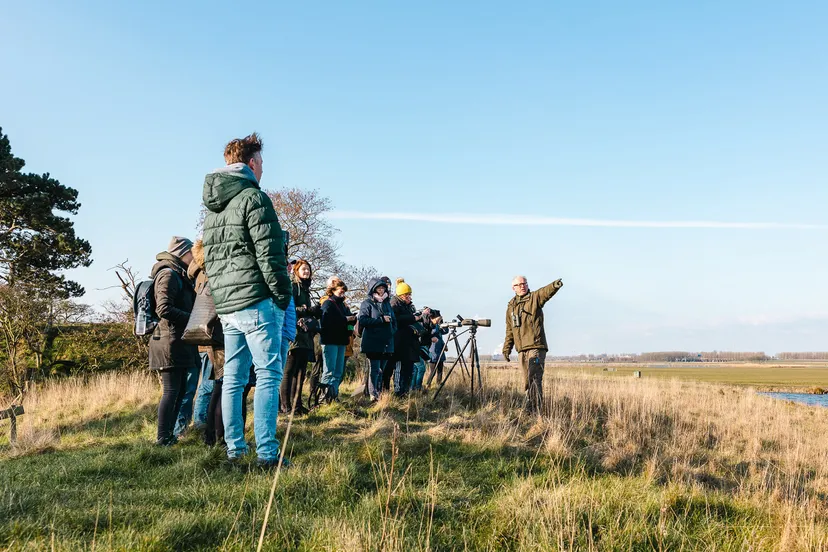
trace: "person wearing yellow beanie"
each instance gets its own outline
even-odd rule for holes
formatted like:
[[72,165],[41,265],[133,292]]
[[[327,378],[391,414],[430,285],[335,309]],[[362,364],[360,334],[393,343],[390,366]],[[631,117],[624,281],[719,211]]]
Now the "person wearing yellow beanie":
[[383,389],[391,389],[390,385],[392,374],[395,381],[394,389],[397,396],[406,396],[411,389],[414,365],[419,359],[421,333],[425,331],[422,321],[430,315],[428,308],[418,314],[412,302],[412,288],[400,277],[396,286],[396,296],[392,298],[390,303],[397,323],[397,330],[394,336],[395,341],[393,357],[386,366],[383,376]]
[[397,282],[395,291],[395,295],[399,296],[412,294],[412,289],[409,284],[406,283],[403,278],[398,278],[396,282]]

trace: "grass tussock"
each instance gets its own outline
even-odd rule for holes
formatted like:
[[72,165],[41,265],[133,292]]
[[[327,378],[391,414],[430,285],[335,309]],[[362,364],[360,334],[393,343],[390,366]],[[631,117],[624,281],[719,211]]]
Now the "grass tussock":
[[[54,450],[60,446],[65,449],[76,446],[90,445],[114,434],[130,434],[140,426],[153,423],[144,416],[136,416],[136,413],[149,414],[156,408],[159,397],[158,386],[154,379],[143,373],[120,374],[116,372],[87,379],[58,380],[32,389],[28,394],[25,402],[26,414],[18,419],[18,440],[5,454],[12,456],[21,456]],[[0,430],[0,445],[8,444],[8,434]],[[0,448],[0,458],[4,455]]]
[[[521,374],[510,370],[488,370],[482,395],[469,397],[458,375],[435,403],[420,395],[404,401],[387,396],[375,405],[351,398],[294,420],[286,449],[296,468],[280,474],[265,535],[266,550],[828,550],[828,410],[793,405],[755,394],[749,389],[690,382],[628,379],[548,371],[543,415],[524,413]],[[171,450],[152,447],[159,384],[146,374],[112,374],[85,381],[64,381],[39,388],[27,397],[26,414],[20,420],[18,442],[12,447],[6,439],[6,425],[0,426],[0,549],[251,550],[257,546],[274,475],[227,466],[220,450],[205,448],[193,434]]]

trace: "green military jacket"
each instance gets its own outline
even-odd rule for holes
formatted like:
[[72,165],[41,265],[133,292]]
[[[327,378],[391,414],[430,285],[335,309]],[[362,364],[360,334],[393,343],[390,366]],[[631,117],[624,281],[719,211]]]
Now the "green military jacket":
[[230,314],[270,298],[282,309],[287,309],[292,295],[291,282],[287,274],[284,236],[271,200],[261,191],[253,171],[244,164],[238,163],[217,170],[204,177],[203,200],[208,212],[204,222],[203,235],[206,271],[209,277],[212,294],[218,314]]
[[530,292],[522,297],[516,295],[508,304],[506,315],[506,333],[503,348],[504,358],[508,358],[513,347],[519,352],[536,349],[547,351],[548,347],[545,333],[543,307],[557,292],[562,285],[556,281],[538,290]]

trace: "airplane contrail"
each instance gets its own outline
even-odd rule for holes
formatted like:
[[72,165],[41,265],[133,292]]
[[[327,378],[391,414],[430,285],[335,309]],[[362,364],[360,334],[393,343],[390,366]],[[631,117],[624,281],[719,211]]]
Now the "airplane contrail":
[[328,218],[342,220],[378,220],[424,222],[469,225],[546,226],[635,228],[718,229],[768,230],[779,229],[810,230],[828,230],[828,225],[822,224],[783,223],[773,222],[733,222],[711,221],[647,221],[571,218],[500,214],[424,213],[378,212],[344,211],[340,210],[329,213]]

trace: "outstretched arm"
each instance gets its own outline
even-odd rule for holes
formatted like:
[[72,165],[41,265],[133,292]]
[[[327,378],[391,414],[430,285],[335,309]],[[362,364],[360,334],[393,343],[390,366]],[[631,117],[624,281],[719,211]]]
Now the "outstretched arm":
[[563,285],[563,281],[559,279],[546,286],[541,288],[535,292],[537,299],[538,305],[542,307],[556,294]]

